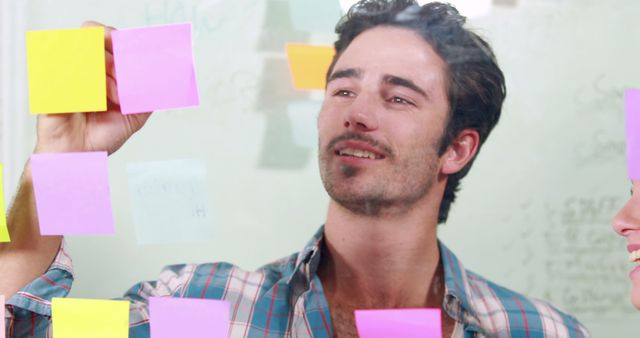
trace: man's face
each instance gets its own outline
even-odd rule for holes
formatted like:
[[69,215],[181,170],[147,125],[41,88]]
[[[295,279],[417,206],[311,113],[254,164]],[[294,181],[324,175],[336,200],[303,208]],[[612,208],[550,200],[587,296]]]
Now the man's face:
[[440,167],[437,148],[445,127],[449,107],[446,92],[446,64],[422,38],[412,31],[394,27],[376,27],[363,32],[352,41],[337,61],[329,78],[323,106],[318,121],[320,139],[319,146],[319,161],[322,179],[326,189],[333,200],[350,210],[360,214],[375,215],[385,211],[404,211],[425,196],[437,178]]
[[636,308],[640,309],[640,266],[638,266],[640,259],[635,259],[640,256],[640,180],[633,182],[633,189],[632,196],[623,208],[618,213],[614,218],[613,225],[615,231],[626,239],[630,256],[629,259],[635,261],[636,267],[629,275],[632,283],[632,290],[631,301]]

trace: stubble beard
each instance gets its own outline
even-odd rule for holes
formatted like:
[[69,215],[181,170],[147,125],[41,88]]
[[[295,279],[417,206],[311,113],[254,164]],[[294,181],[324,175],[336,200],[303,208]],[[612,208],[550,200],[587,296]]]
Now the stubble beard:
[[[355,182],[359,177],[365,174],[361,168],[345,165],[340,165],[338,170],[332,169],[329,163],[331,154],[327,153],[320,155],[321,178],[328,195],[339,205],[356,214],[366,216],[379,216],[403,213],[410,209],[431,190],[435,182],[438,155],[431,151],[427,151],[412,158],[405,159],[400,163],[392,167],[390,171],[369,179],[366,183]],[[356,184],[368,184],[364,187],[357,187]]]

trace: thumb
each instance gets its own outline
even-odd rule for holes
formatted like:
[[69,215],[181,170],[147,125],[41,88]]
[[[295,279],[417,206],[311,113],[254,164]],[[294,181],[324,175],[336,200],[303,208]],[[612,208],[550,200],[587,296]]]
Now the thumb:
[[148,112],[146,113],[141,113],[125,115],[126,121],[128,126],[131,131],[131,133],[134,133],[144,126],[144,125],[150,117],[152,114],[152,112]]

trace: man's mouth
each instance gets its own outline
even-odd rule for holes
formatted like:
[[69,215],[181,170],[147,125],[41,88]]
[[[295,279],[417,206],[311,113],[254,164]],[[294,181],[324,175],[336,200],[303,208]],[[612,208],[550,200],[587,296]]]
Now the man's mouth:
[[631,252],[629,255],[629,261],[633,263],[640,264],[640,250],[638,250]]
[[393,159],[393,154],[391,149],[370,136],[357,133],[349,132],[335,138],[327,145],[327,149],[333,152],[334,155],[342,157],[344,161],[355,164],[365,164],[369,160],[384,160],[388,157]]
[[343,148],[345,149],[336,150],[336,155],[342,156],[346,156],[360,158],[367,158],[373,160],[382,159],[385,157],[384,156],[365,150],[360,149],[348,148]]

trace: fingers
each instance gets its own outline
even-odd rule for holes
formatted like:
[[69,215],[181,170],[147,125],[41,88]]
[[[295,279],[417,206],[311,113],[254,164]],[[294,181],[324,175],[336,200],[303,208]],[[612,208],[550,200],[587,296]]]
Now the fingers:
[[89,20],[90,21],[86,21],[81,24],[81,27],[85,28],[88,27],[104,27],[106,26],[98,22]]
[[106,74],[111,77],[116,78],[115,67],[113,54],[109,52],[105,52],[105,58]]
[[113,48],[111,32],[115,30],[115,28],[107,26],[105,28],[105,48],[107,52],[112,53],[113,53]]
[[113,48],[111,34],[112,31],[117,30],[113,27],[107,26],[98,22],[94,21],[86,21],[80,26],[83,27],[103,27],[105,32],[105,48],[107,52],[112,53],[113,53]]
[[86,21],[80,26],[85,27],[103,27],[105,34],[105,63],[107,79],[107,94],[108,100],[111,105],[119,106],[119,99],[117,91],[115,68],[113,54],[113,47],[111,33],[116,29],[114,28],[95,21]]
[[114,62],[112,53],[106,52],[105,55],[106,68],[107,90],[107,97],[110,102],[117,106],[120,104],[117,89],[115,70]]
[[107,95],[108,101],[114,105],[118,106],[120,105],[119,98],[117,90],[117,86],[116,82],[114,78],[110,76],[107,76]]
[[147,112],[149,113],[141,113],[126,115],[128,122],[132,132],[135,132],[142,128],[146,122],[152,114],[152,112]]

